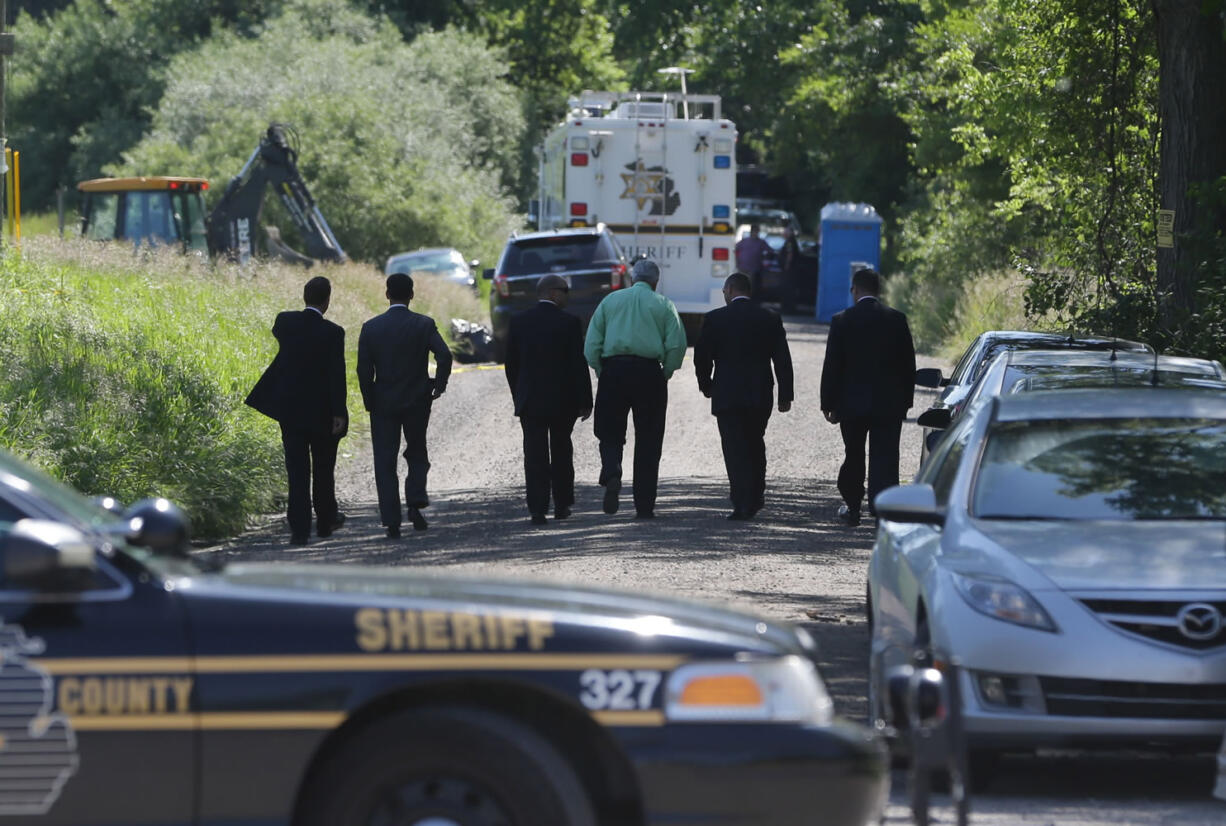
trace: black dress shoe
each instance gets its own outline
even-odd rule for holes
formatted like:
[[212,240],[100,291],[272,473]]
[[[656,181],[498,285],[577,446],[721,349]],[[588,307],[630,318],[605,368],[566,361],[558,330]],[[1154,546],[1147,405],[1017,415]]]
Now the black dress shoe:
[[556,506],[554,514],[554,520],[562,520],[568,518],[571,514],[571,508],[568,506]]
[[750,515],[738,509],[735,509],[727,515],[726,519],[730,521],[747,521],[750,519]]
[[533,513],[531,516],[531,524],[536,525],[543,525],[547,524],[547,519],[544,513]]
[[751,518],[755,516],[764,506],[764,502],[760,501],[755,503],[752,507],[745,511],[747,517]]
[[320,526],[317,531],[317,535],[322,538],[328,537],[336,530],[343,526],[346,519],[346,513],[338,512],[333,519],[331,526]]
[[645,510],[636,512],[635,519],[645,520],[648,519],[654,519],[656,516],[653,510]]
[[846,505],[842,505],[839,509],[836,518],[839,523],[845,526],[851,527],[858,526],[861,518],[859,510],[852,510]]
[[387,538],[392,539],[400,538],[401,534],[400,526],[397,525],[387,527]]
[[619,499],[621,487],[621,476],[609,476],[605,486],[605,491],[603,499],[603,509],[604,513],[612,515],[617,513],[619,508]]
[[408,516],[415,530],[421,531],[428,529],[428,524],[418,508],[414,507],[408,507],[407,512]]
[[308,535],[292,535],[290,541],[290,546],[303,546],[307,545],[309,539]]

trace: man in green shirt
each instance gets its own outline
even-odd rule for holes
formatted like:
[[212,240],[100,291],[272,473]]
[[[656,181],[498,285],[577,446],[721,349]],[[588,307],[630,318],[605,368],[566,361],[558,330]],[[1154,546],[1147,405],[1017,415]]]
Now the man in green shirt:
[[618,511],[622,476],[622,457],[629,412],[633,412],[636,438],[633,473],[633,495],[637,519],[653,518],[667,404],[667,381],[682,363],[687,341],[676,308],[669,299],[655,292],[661,272],[654,262],[641,259],[632,269],[633,287],[607,295],[598,306],[590,322],[584,346],[585,357],[599,378],[594,408],[594,430],[599,441],[602,465],[599,483],[605,487],[603,511],[612,515]]

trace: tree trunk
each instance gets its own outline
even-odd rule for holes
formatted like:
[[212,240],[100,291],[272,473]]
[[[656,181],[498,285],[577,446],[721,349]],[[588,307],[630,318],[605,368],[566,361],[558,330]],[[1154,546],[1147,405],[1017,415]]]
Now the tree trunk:
[[[1198,216],[1197,211],[1207,209],[1192,196],[1194,188],[1226,176],[1226,49],[1220,3],[1201,0],[1154,0],[1157,22],[1158,50],[1160,70],[1159,97],[1161,132],[1159,183],[1161,209],[1174,210],[1174,247],[1157,249],[1157,282],[1162,299],[1161,320],[1167,332],[1174,332],[1182,321],[1196,311],[1196,265],[1180,238],[1199,224],[1220,227],[1226,224],[1226,215]],[[1197,220],[1209,217],[1212,223]]]

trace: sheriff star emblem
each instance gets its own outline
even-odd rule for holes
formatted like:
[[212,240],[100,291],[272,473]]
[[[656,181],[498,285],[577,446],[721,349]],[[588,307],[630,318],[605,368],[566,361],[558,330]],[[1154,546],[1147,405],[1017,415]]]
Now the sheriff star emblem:
[[665,175],[664,171],[648,171],[643,165],[642,161],[638,160],[634,165],[628,165],[632,172],[620,174],[626,188],[619,197],[623,199],[634,198],[637,203],[637,208],[641,210],[649,203],[662,197]]

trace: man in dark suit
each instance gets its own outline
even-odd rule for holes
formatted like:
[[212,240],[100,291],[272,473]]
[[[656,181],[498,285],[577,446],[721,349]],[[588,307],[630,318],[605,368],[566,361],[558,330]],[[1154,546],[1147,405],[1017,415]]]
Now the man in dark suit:
[[532,524],[544,524],[552,490],[555,519],[567,519],[574,503],[574,478],[572,432],[577,417],[586,420],[591,413],[593,404],[589,369],[583,354],[584,338],[580,319],[564,311],[568,298],[569,288],[565,279],[557,275],[545,275],[537,284],[538,305],[511,318],[504,369],[522,428],[527,502]]
[[335,494],[334,471],[338,442],[347,430],[346,394],[343,328],[323,318],[330,302],[331,285],[328,279],[321,276],[310,279],[304,287],[305,310],[282,312],[276,317],[272,331],[280,349],[245,401],[248,405],[280,422],[288,481],[287,514],[293,545],[305,545],[310,535],[312,503],[319,537],[327,537],[345,522],[345,514],[339,512]]
[[726,518],[735,521],[752,519],[764,505],[766,462],[764,436],[774,401],[774,384],[778,381],[778,409],[782,414],[790,409],[794,396],[792,363],[784,329],[779,315],[749,300],[752,286],[748,275],[737,271],[726,279],[723,289],[726,306],[706,313],[694,354],[699,390],[711,400],[712,413],[717,417],[725,463],[729,479],[733,510]]
[[[415,530],[424,530],[429,526],[419,510],[429,505],[426,485],[429,466],[426,437],[432,402],[445,392],[453,359],[432,318],[411,311],[408,306],[413,297],[413,281],[405,272],[388,275],[385,287],[390,309],[364,323],[359,336],[357,373],[365,407],[369,412],[376,484],[381,518],[389,538],[399,538],[401,522],[397,468],[402,432],[408,469],[404,485],[407,514]],[[434,353],[437,373],[433,379],[428,374],[428,354]]]
[[838,477],[838,488],[845,504],[839,509],[838,520],[848,526],[859,525],[865,478],[865,443],[868,439],[868,498],[870,514],[874,515],[873,500],[881,490],[899,483],[899,443],[902,423],[913,402],[915,363],[913,342],[905,314],[882,305],[880,298],[880,276],[875,270],[865,269],[853,274],[851,291],[853,306],[833,316],[829,332],[821,381],[821,408],[827,421],[840,425],[846,455]]

